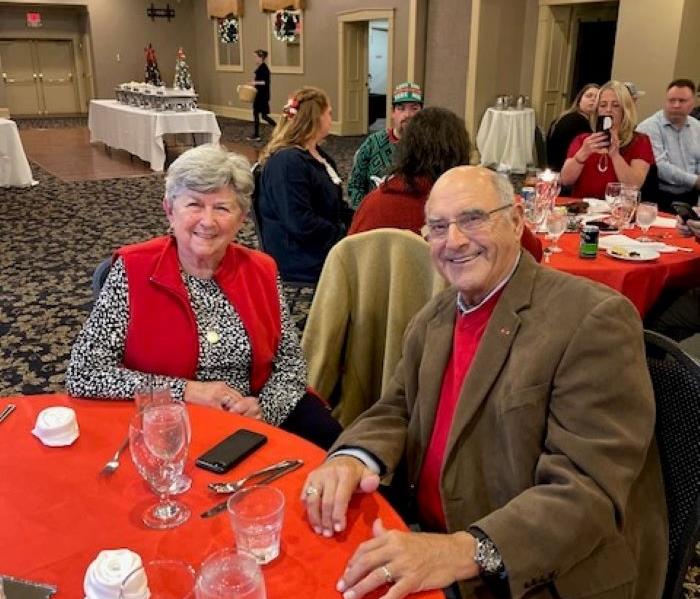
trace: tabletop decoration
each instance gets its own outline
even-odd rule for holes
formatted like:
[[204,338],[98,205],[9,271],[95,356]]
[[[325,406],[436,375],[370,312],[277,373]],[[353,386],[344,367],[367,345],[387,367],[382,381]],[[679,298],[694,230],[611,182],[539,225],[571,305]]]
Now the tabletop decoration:
[[[137,553],[125,548],[124,549],[102,550],[88,567],[84,579],[84,585],[85,599],[118,599],[122,583],[128,575],[142,566],[142,559]],[[150,595],[147,578],[145,574],[131,578],[129,590],[129,597],[133,599],[147,599]]]

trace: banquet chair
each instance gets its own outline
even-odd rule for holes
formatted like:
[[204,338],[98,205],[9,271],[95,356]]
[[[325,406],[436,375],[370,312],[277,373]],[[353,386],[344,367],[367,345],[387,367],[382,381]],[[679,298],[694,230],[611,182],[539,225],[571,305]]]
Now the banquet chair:
[[656,406],[656,439],[660,456],[668,514],[669,532],[669,559],[663,599],[676,599],[682,597],[684,577],[695,551],[695,546],[700,540],[700,433],[700,366],[693,360],[672,340],[658,333],[648,330],[644,332],[648,366],[654,390]]
[[94,271],[92,276],[91,285],[93,295],[93,299],[97,299],[110,271],[113,258],[109,257],[100,262]]
[[316,290],[302,339],[302,345],[309,367],[309,385],[333,407],[333,415],[345,427],[378,399],[390,380],[400,357],[404,331],[409,321],[432,296],[446,287],[446,283],[432,266],[428,245],[419,235],[409,231],[389,228],[373,230],[347,237],[334,246],[327,256]]

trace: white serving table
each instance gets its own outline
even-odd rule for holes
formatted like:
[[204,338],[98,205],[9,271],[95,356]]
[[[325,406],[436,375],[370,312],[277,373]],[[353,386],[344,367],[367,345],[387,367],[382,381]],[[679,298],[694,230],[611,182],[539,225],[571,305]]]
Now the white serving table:
[[24,187],[38,184],[33,179],[30,167],[26,157],[18,131],[17,127],[15,122],[4,118],[0,118],[0,187],[18,186]]
[[138,108],[122,104],[114,100],[91,100],[88,121],[91,142],[101,142],[112,148],[123,149],[149,163],[153,171],[163,171],[166,156],[163,138],[164,134],[190,133],[194,135],[195,143],[217,143],[222,135],[213,112],[198,109],[184,112],[158,111]]
[[528,108],[519,110],[513,109],[499,110],[491,107],[487,109],[480,124],[476,140],[477,146],[481,155],[481,161],[482,165],[495,164],[507,165],[511,171],[520,172],[525,172],[527,165],[533,162],[533,147],[536,122],[534,109]]

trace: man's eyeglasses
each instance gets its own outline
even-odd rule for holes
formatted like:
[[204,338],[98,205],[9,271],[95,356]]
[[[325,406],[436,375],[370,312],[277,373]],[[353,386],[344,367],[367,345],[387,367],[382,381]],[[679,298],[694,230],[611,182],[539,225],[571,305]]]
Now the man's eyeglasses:
[[446,220],[438,220],[428,221],[426,225],[430,240],[443,239],[448,236],[449,226],[454,223],[461,233],[468,234],[478,230],[488,224],[491,215],[505,209],[512,207],[514,203],[509,203],[489,211],[477,209],[464,212],[454,219]]

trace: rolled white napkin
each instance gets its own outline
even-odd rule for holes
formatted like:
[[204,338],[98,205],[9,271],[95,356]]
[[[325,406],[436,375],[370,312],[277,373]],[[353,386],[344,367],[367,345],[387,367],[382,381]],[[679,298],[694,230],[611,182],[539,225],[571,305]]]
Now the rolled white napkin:
[[[120,588],[123,581],[129,574],[142,567],[141,557],[136,553],[128,549],[102,550],[87,569],[84,581],[85,599],[120,599]],[[139,575],[133,576],[123,597],[130,599],[147,599],[151,596],[145,572],[141,570]]]
[[66,446],[71,444],[79,437],[79,431],[76,414],[74,410],[70,408],[62,406],[54,406],[42,410],[37,417],[36,423],[32,432],[44,444],[51,447]]

